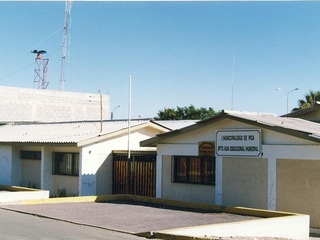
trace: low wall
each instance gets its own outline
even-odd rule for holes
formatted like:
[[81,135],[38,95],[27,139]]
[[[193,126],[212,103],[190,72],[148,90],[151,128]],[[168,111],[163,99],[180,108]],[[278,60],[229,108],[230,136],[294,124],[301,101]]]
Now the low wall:
[[278,217],[264,219],[260,219],[245,221],[230,223],[217,224],[175,229],[171,229],[163,231],[155,232],[154,235],[157,238],[170,239],[170,236],[175,236],[175,240],[184,239],[193,239],[202,238],[214,239],[223,237],[230,238],[244,237],[257,238],[281,238],[285,239],[308,240],[309,238],[309,215],[292,215],[294,216]]
[[44,190],[32,189],[23,187],[11,186],[0,185],[0,204],[2,203],[19,202],[25,200],[33,200],[48,199],[49,197],[49,191]]

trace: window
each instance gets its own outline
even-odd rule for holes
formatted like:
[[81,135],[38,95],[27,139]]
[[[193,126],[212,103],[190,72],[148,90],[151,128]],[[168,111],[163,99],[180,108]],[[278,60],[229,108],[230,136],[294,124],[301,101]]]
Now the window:
[[78,176],[79,174],[79,153],[70,153],[54,152],[53,155],[53,174],[60,175],[65,175]]
[[173,156],[173,182],[198,184],[213,185],[215,184],[215,157],[200,156],[202,157],[194,156]]
[[35,160],[41,160],[41,151],[20,151],[20,159]]

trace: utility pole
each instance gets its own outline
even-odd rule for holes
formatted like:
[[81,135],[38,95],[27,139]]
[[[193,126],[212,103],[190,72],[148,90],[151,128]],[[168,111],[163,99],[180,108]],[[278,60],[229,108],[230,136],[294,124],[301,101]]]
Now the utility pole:
[[131,151],[130,144],[131,126],[131,76],[129,76],[129,89],[128,106],[128,150],[127,167],[127,181],[126,194],[130,194],[131,176]]
[[103,129],[102,125],[103,127],[103,122],[102,111],[103,107],[102,106],[102,94],[100,90],[98,91],[100,95],[100,100],[99,98],[100,102],[100,131],[101,133]]

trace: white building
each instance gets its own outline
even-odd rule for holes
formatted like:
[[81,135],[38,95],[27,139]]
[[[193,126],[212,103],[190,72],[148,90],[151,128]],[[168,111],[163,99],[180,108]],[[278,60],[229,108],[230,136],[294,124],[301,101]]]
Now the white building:
[[156,197],[168,199],[209,203],[228,206],[238,206],[301,213],[311,215],[311,227],[320,227],[320,207],[319,203],[320,195],[320,124],[297,118],[281,117],[269,114],[230,112],[225,111],[214,117],[184,128],[161,134],[141,142],[141,147],[157,147],[157,181]]
[[130,121],[130,135],[129,132],[129,124],[127,120],[101,121],[88,121],[53,123],[19,124],[11,124],[0,126],[0,184],[21,186],[39,188],[45,190],[49,190],[51,196],[97,195],[106,194],[112,194],[113,176],[113,151],[127,153],[130,147],[132,154],[139,152],[143,155],[146,152],[152,152],[155,156],[155,148],[151,147],[140,147],[139,142],[146,139],[174,128],[189,125],[195,121],[180,121],[180,124],[171,121],[163,122],[164,121],[156,122],[152,120],[141,119]]

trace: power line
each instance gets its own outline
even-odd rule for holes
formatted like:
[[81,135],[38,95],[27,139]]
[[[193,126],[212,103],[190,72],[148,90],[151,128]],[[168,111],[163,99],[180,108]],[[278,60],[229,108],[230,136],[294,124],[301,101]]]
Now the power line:
[[[30,63],[32,64],[29,64],[17,70],[2,77],[0,77],[0,80],[7,78],[27,68],[32,65],[34,65],[34,63]],[[62,49],[62,46],[58,48],[53,51],[49,54],[47,55],[49,56]]]
[[35,63],[32,63],[20,69],[5,76],[1,77],[0,76],[0,80],[4,79],[13,75],[25,69],[34,64]]
[[29,54],[31,49],[33,49],[37,46],[46,41],[55,35],[63,29],[64,28],[60,28],[54,32],[39,42],[33,46],[29,48],[29,50],[24,53],[21,54],[15,57],[11,60],[7,62],[7,63],[0,67],[0,70],[4,68],[16,60],[20,58],[25,55]]

